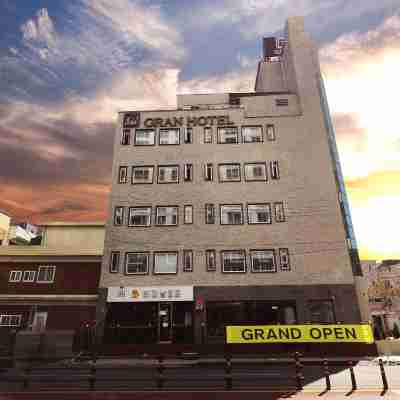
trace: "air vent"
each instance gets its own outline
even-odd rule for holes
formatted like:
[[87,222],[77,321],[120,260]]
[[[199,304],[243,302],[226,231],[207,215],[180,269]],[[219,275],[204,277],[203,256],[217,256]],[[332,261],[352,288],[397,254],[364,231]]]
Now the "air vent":
[[276,106],[288,106],[288,99],[277,99],[275,100]]

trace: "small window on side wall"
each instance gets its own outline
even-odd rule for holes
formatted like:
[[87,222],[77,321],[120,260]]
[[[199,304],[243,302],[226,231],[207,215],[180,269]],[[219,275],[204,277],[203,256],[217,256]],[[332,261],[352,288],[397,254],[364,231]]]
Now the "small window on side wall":
[[291,270],[289,256],[289,250],[286,248],[280,248],[279,251],[280,267],[281,271],[289,271]]
[[219,127],[218,130],[218,143],[223,144],[237,144],[239,143],[238,132],[238,128],[236,127]]
[[271,175],[271,179],[277,180],[280,179],[279,166],[279,165],[278,161],[271,161],[270,164]]
[[215,222],[215,208],[214,204],[206,204],[205,206],[205,210],[206,216],[205,214],[206,224],[214,224]]
[[154,167],[152,166],[136,166],[132,167],[132,184],[152,184],[153,182],[153,175]]
[[242,273],[246,272],[246,254],[244,250],[233,250],[229,251],[221,251],[222,265],[222,271],[225,273]]
[[123,129],[121,139],[121,145],[129,145],[130,143],[130,130],[128,129]]
[[208,272],[212,272],[216,271],[216,251],[212,249],[208,249],[207,251],[206,249],[206,267]]
[[285,220],[285,216],[283,202],[276,202],[274,203],[275,221],[278,222],[284,222]]
[[250,254],[252,273],[265,272],[277,272],[275,261],[275,253],[273,249],[268,250],[251,250]]
[[262,128],[261,126],[243,126],[242,129],[242,135],[243,143],[263,142]]
[[204,179],[207,181],[212,181],[213,179],[213,165],[212,163],[208,163],[204,165]]
[[118,183],[123,184],[125,184],[127,181],[127,166],[120,166],[119,169],[118,179]]
[[120,252],[118,251],[115,251],[111,252],[109,268],[109,272],[112,273],[118,273],[119,271],[120,256]]
[[192,272],[193,270],[193,251],[191,250],[184,250],[183,253],[183,271],[186,272]]
[[124,219],[124,207],[120,206],[116,206],[114,212],[114,225],[121,226],[119,225],[123,225]]
[[185,182],[189,182],[193,180],[193,164],[185,164],[184,167],[184,180]]
[[184,224],[192,224],[193,222],[193,206],[191,205],[185,205],[184,208]]
[[219,178],[220,182],[237,182],[241,180],[240,168],[240,164],[220,164],[219,167]]
[[267,133],[267,137],[268,141],[274,141],[276,139],[275,134],[275,129],[274,125],[270,124],[271,125],[267,125],[266,129]]
[[209,143],[213,143],[213,137],[212,128],[208,127],[205,127],[204,130],[204,142],[205,144]]
[[184,143],[187,144],[192,144],[193,142],[193,129],[191,128],[186,128],[184,138]]
[[158,169],[158,183],[162,184],[163,183],[179,183],[179,166],[159,166]]

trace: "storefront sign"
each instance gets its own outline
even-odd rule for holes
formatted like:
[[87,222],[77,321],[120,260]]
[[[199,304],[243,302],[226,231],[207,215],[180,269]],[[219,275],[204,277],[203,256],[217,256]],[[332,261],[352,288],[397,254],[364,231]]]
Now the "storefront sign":
[[171,301],[194,301],[193,286],[180,286],[146,287],[126,287],[122,286],[120,287],[109,287],[108,289],[107,302],[148,302]]
[[229,115],[222,116],[209,116],[191,117],[187,116],[186,119],[183,117],[159,118],[148,118],[144,120],[144,126],[147,128],[154,128],[159,127],[163,128],[174,127],[181,127],[185,124],[187,127],[202,126],[211,126],[215,125],[220,126],[234,125],[234,123],[229,119]]
[[327,342],[352,342],[373,343],[374,341],[372,330],[370,325],[366,324],[358,325],[313,325],[281,325],[259,326],[226,326],[227,343],[253,343],[304,342],[312,342],[316,343]]

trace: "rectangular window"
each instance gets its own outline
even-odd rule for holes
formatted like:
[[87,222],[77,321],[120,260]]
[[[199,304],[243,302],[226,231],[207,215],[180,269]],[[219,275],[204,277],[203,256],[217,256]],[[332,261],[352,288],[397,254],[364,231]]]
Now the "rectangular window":
[[241,179],[240,168],[240,164],[222,164],[220,165],[219,166],[219,178],[220,182],[227,182],[240,181]]
[[125,274],[129,275],[132,274],[147,274],[149,265],[149,253],[141,253],[137,252],[133,253],[129,252],[130,253],[126,253],[125,266]]
[[277,99],[275,100],[276,106],[288,106],[288,100],[287,98],[285,99]]
[[247,208],[248,224],[270,224],[272,223],[271,212],[271,206],[268,202],[263,204],[248,204]]
[[234,225],[243,224],[243,214],[242,207],[241,203],[236,205],[221,205],[220,208],[220,216],[221,222],[220,220],[221,225]]
[[0,326],[19,327],[21,324],[22,315],[6,315],[2,314],[1,316],[0,314]]
[[130,130],[128,129],[123,129],[121,139],[121,145],[129,145],[130,143]]
[[246,259],[245,261],[246,256],[244,250],[234,250],[230,251],[221,251],[222,265],[222,271],[226,273],[227,272],[246,272]]
[[245,164],[244,168],[245,172],[245,180],[248,181],[266,181],[267,179],[267,172],[266,163],[260,163],[249,163]]
[[9,282],[20,282],[22,278],[22,271],[10,271],[9,278]]
[[128,222],[128,226],[150,226],[151,224],[151,207],[130,207],[129,210]]
[[336,323],[336,319],[335,314],[333,300],[310,300],[308,303],[309,314],[311,323],[328,323],[332,324]]
[[153,182],[153,177],[154,167],[152,166],[136,166],[132,167],[132,184],[152,184]]
[[176,274],[177,272],[178,252],[165,252],[161,253],[154,253],[154,274]]
[[251,264],[252,272],[277,272],[275,261],[275,253],[273,249],[269,250],[251,250],[250,252]]
[[289,256],[289,252],[287,248],[280,248],[279,251],[280,267],[281,271],[289,271],[291,270]]
[[155,129],[136,129],[135,132],[135,145],[138,146],[145,146],[154,145],[155,143],[155,133],[156,135]]
[[274,125],[270,124],[271,125],[267,125],[266,129],[267,133],[267,137],[268,141],[274,141],[276,139],[275,134],[275,130]]
[[219,127],[218,130],[218,143],[224,144],[228,143],[235,144],[239,143],[238,134],[238,128],[236,127]]
[[185,164],[184,167],[184,181],[188,182],[193,180],[193,164]]
[[204,143],[213,143],[213,135],[212,128],[210,127],[205,127],[204,130]]
[[25,282],[33,282],[35,281],[36,271],[24,271],[23,273],[23,277],[22,281]]
[[193,270],[193,251],[191,250],[184,250],[183,253],[183,271],[186,272],[192,272]]
[[283,202],[276,202],[274,203],[275,221],[278,222],[283,222],[285,221],[285,217],[284,210]]
[[215,209],[214,204],[206,204],[205,206],[205,210],[206,224],[214,224],[215,222]]
[[208,249],[207,251],[206,249],[206,267],[208,272],[211,272],[216,271],[216,254],[215,250]]
[[243,143],[261,142],[263,141],[262,128],[261,126],[244,126],[241,128],[242,134],[242,139]]
[[204,167],[204,177],[206,181],[212,181],[213,179],[213,164],[211,163],[207,163]]
[[120,206],[116,206],[114,212],[114,225],[119,225],[117,226],[123,225],[124,221],[124,207]]
[[159,206],[157,207],[156,208],[156,225],[161,225],[168,226],[177,225],[178,223],[178,207],[176,206]]
[[123,184],[127,182],[127,166],[120,166],[119,169],[118,179],[118,183]]
[[279,166],[278,161],[272,161],[270,162],[271,178],[276,180],[280,178],[279,170]]
[[159,166],[158,169],[158,183],[179,183],[179,166]]
[[193,129],[191,128],[186,128],[185,132],[184,141],[185,144],[191,144],[193,141]]
[[172,128],[168,129],[160,129],[159,134],[159,145],[179,145],[180,143],[180,129],[178,128]]
[[55,277],[56,267],[54,266],[40,266],[38,271],[37,278],[37,282],[40,283],[51,283],[54,281]]
[[192,224],[193,222],[193,206],[191,205],[185,205],[184,208],[184,223],[187,224]]
[[118,251],[115,251],[111,252],[109,268],[109,272],[112,273],[118,273],[119,271],[120,256],[120,252]]

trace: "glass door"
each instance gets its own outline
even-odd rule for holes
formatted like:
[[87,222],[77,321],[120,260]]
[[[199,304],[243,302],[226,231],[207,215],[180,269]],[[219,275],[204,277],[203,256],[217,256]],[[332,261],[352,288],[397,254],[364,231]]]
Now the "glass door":
[[158,332],[159,334],[159,342],[172,342],[172,322],[173,318],[172,311],[172,303],[159,303],[159,316],[158,314],[159,326]]

